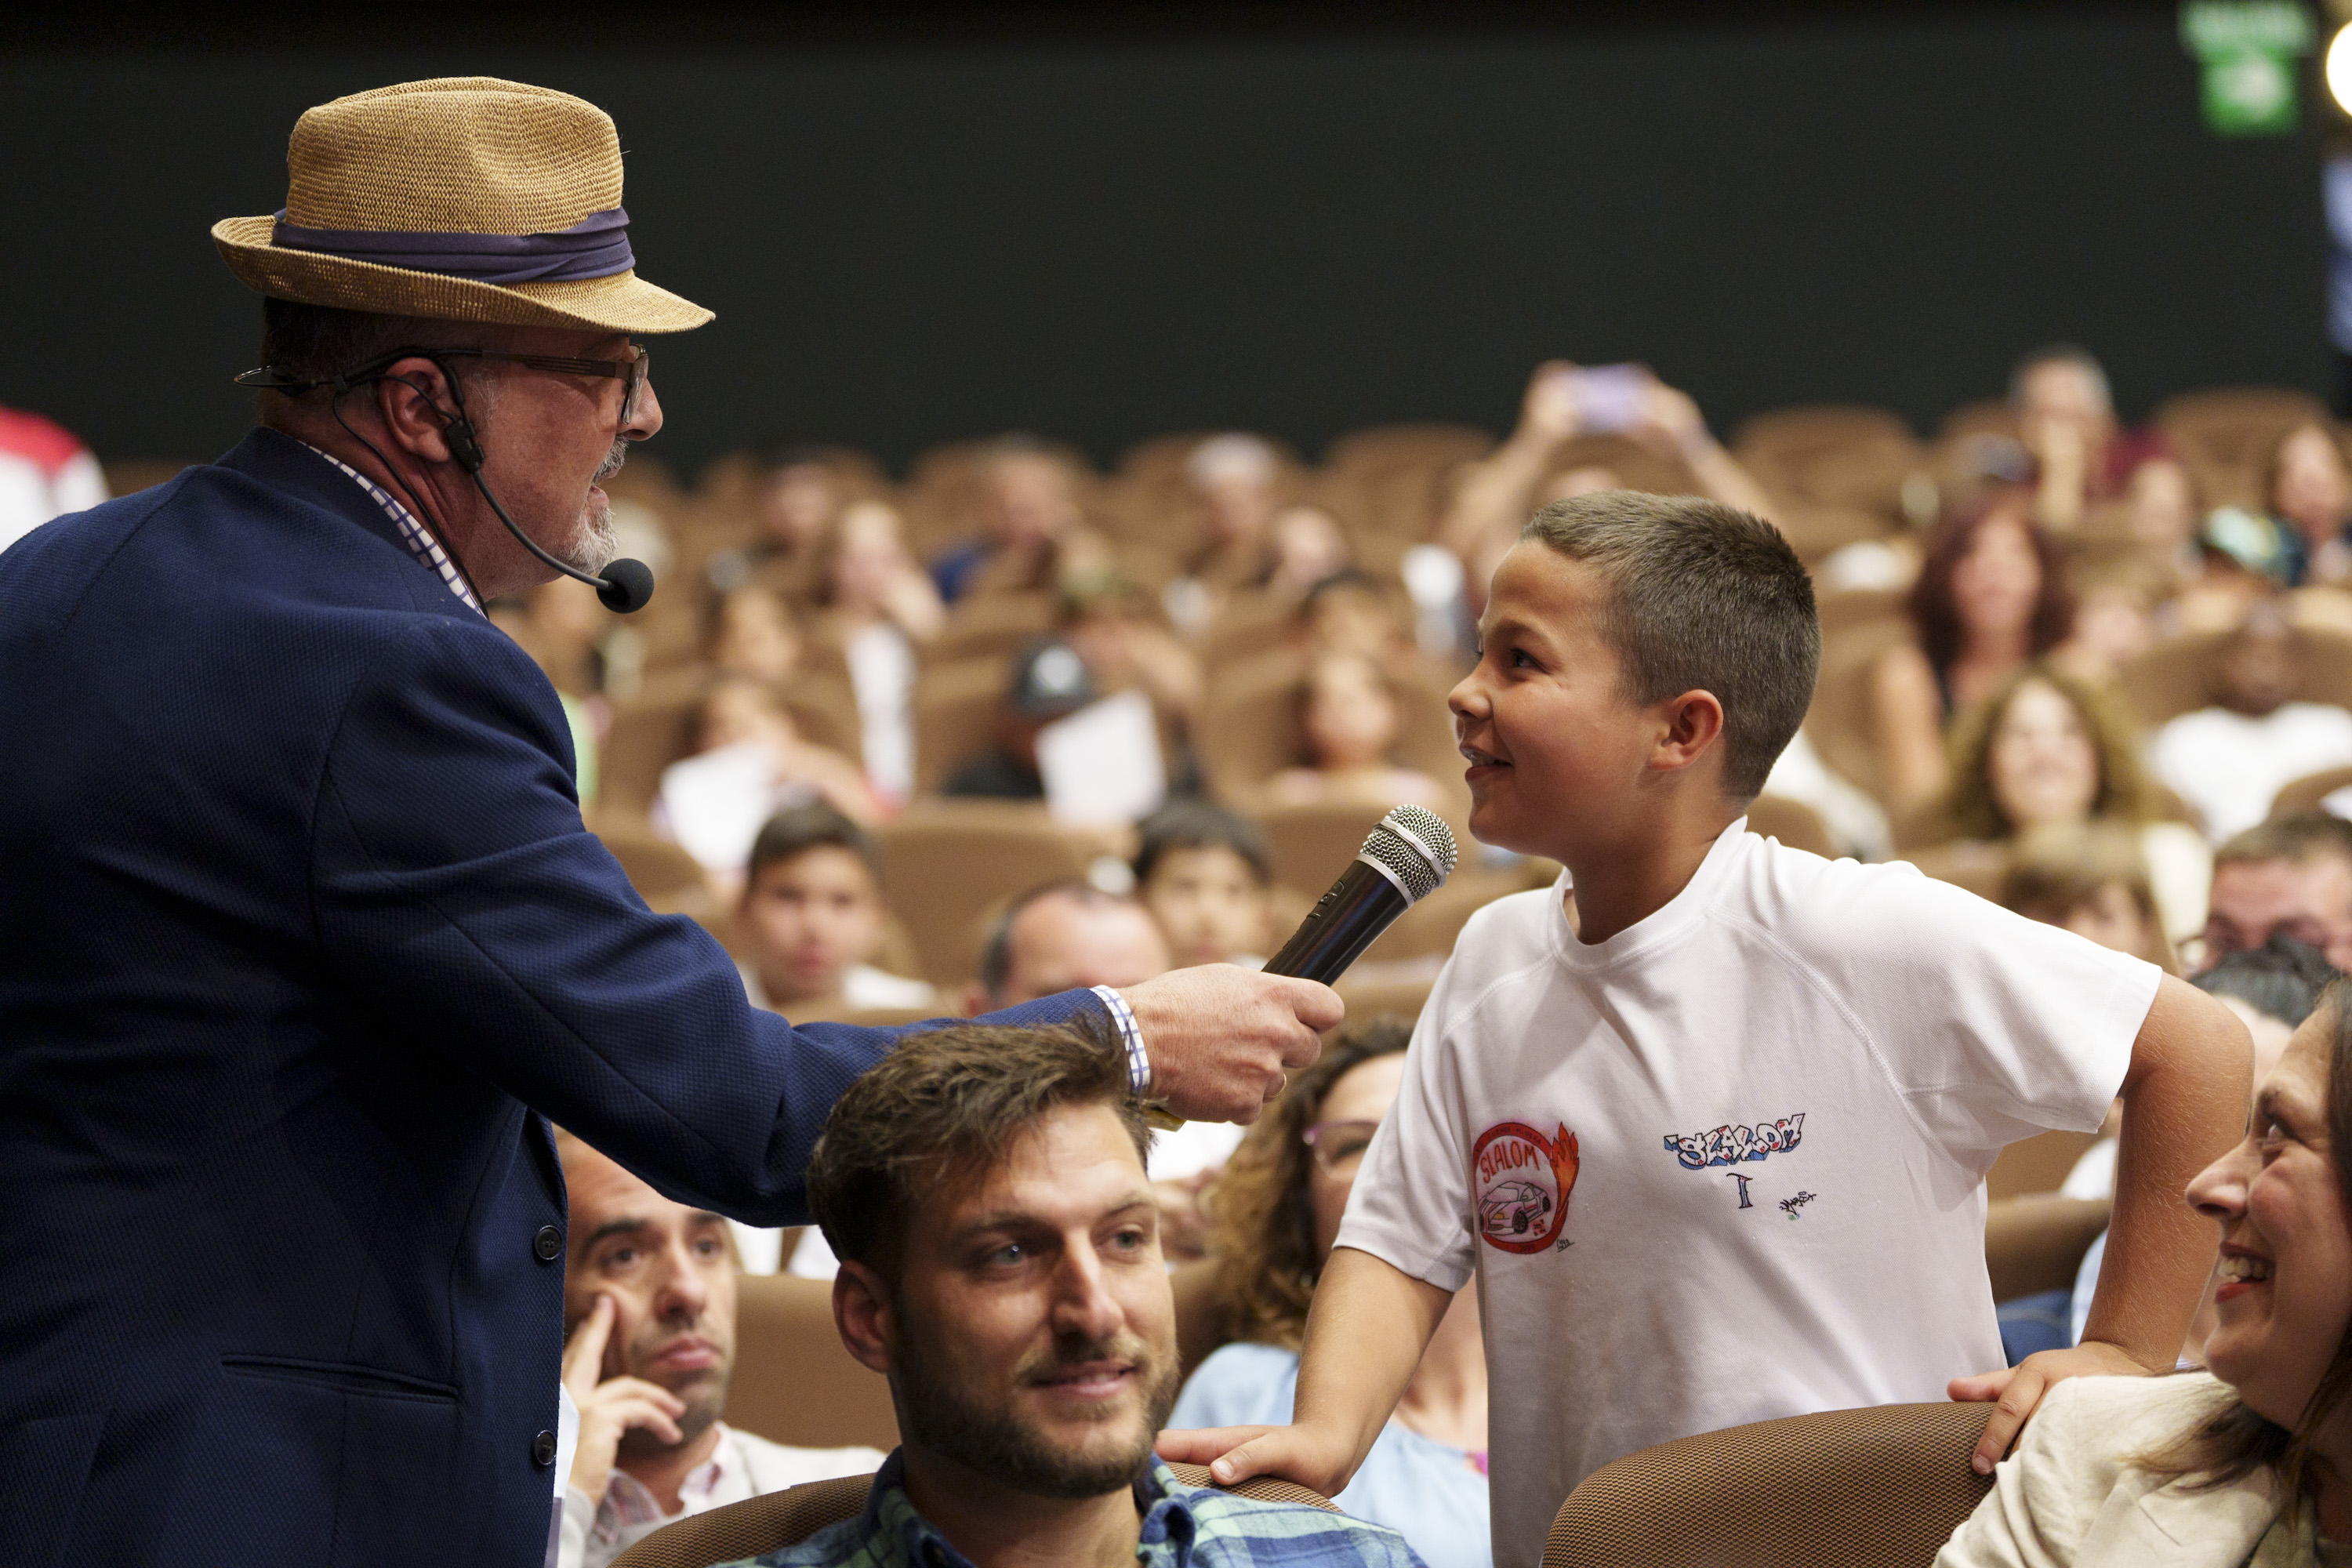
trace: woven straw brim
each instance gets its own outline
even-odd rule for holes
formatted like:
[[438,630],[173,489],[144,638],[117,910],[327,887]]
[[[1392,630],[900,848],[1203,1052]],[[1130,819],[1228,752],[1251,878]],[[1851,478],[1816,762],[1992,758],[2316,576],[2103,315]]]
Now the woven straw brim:
[[228,268],[247,287],[269,297],[346,310],[489,323],[654,334],[688,331],[712,321],[715,313],[637,278],[632,270],[596,279],[496,285],[317,253],[272,246],[273,216],[222,219],[210,231]]

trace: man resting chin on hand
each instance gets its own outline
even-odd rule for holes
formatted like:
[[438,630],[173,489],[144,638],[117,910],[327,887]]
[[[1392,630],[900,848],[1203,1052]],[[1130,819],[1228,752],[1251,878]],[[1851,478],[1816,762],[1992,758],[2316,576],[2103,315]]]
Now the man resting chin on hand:
[[794,1449],[728,1426],[720,1420],[731,1370],[736,1322],[736,1261],[724,1217],[673,1202],[575,1137],[559,1132],[559,1150],[570,1197],[572,1246],[566,1259],[566,1342],[562,1379],[580,1412],[578,1447],[568,1476],[557,1568],[602,1568],[635,1540],[686,1515],[816,1479],[873,1472],[885,1457],[873,1448]]

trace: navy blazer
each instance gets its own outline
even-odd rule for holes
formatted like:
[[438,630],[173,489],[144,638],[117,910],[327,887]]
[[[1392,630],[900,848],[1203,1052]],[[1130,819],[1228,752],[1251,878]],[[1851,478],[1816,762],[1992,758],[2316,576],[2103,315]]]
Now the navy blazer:
[[[824,1114],[899,1032],[789,1024],[751,1006],[726,952],[689,919],[653,915],[580,818],[567,721],[547,680],[504,634],[454,597],[353,480],[295,440],[263,429],[215,464],[37,531],[0,556],[0,1556],[11,1563],[537,1564],[549,1539],[562,1314],[563,1184],[543,1112],[680,1199],[766,1226],[803,1223],[803,1171]],[[1102,1005],[1081,992],[1018,1008],[1004,1022],[1058,1021]]]

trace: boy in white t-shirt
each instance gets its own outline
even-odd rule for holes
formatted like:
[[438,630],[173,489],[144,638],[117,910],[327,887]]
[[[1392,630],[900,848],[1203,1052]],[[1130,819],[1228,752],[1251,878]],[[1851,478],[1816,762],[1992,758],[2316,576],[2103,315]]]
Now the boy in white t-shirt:
[[[1491,1467],[1496,1562],[1536,1563],[1558,1505],[1584,1475],[1633,1450],[1693,1433],[1810,1411],[1945,1398],[2000,1399],[1976,1462],[1988,1471],[2049,1384],[2069,1375],[2168,1370],[2213,1257],[2213,1237],[2179,1194],[2243,1126],[2249,1041],[2221,1005],[2156,969],[1896,866],[1831,862],[1745,833],[1743,813],[1809,705],[1821,645],[1809,579],[1780,535],[1748,515],[1697,500],[1603,491],[1547,507],[1499,567],[1483,623],[1481,662],[1451,695],[1481,840],[1564,863],[1561,885],[1498,900],[1467,925],[1415,1031],[1404,1093],[1373,1142],[1311,1310],[1292,1426],[1169,1435],[1163,1456],[1213,1463],[1220,1482],[1271,1472],[1336,1492],[1379,1434],[1452,1293],[1478,1278],[1492,1383]],[[2095,1129],[2119,1089],[2129,1108],[2108,1265],[2084,1343],[2003,1369],[1982,1251],[1983,1174],[2002,1145],[2047,1128]]]

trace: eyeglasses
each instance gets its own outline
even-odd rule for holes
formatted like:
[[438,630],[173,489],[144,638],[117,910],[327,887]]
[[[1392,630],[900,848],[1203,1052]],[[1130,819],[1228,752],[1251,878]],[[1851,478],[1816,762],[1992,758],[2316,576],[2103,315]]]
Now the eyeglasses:
[[1319,1122],[1305,1129],[1301,1140],[1308,1146],[1319,1169],[1331,1177],[1350,1176],[1360,1165],[1380,1123],[1374,1121],[1349,1120]]
[[620,419],[624,426],[632,421],[639,394],[649,379],[650,350],[632,343],[635,357],[628,360],[604,360],[537,355],[476,349],[445,349],[430,351],[431,354],[446,357],[473,357],[513,363],[551,373],[625,379],[625,386]]

